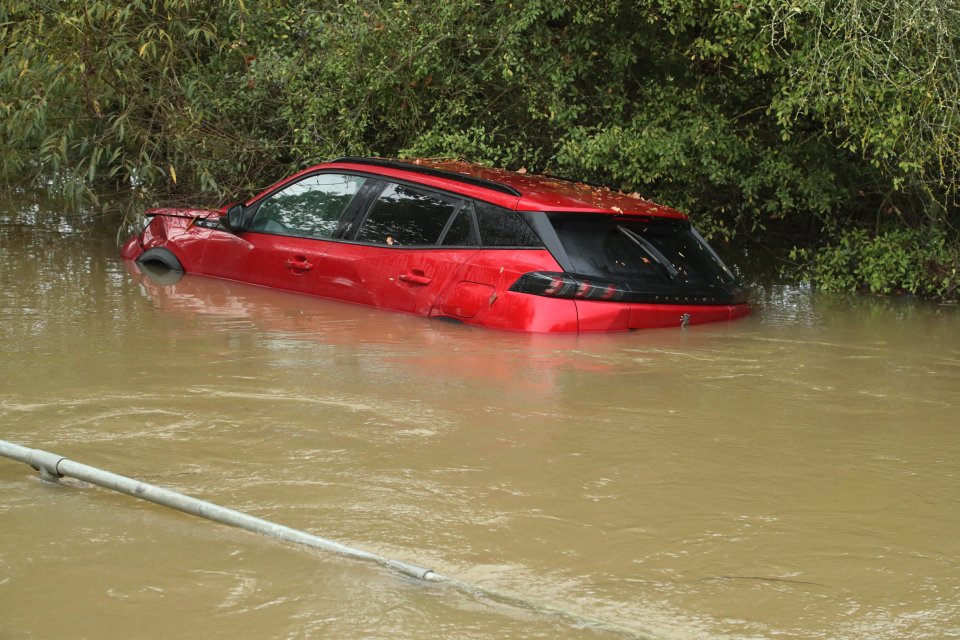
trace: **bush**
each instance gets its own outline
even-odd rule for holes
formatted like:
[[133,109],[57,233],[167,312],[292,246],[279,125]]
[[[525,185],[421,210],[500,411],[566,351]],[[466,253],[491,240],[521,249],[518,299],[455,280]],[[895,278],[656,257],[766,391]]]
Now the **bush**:
[[633,191],[685,210],[709,236],[762,238],[769,228],[789,228],[806,235],[793,240],[806,246],[831,245],[824,257],[851,237],[845,230],[869,225],[901,234],[888,244],[871,237],[869,243],[896,252],[914,234],[955,242],[960,161],[960,12],[941,0],[799,0],[795,2],[712,0],[579,1],[413,0],[385,4],[376,0],[341,0],[336,3],[228,0],[0,0],[0,172],[9,179],[55,178],[60,189],[75,198],[124,188],[146,201],[234,199],[306,164],[342,155],[445,156],[584,179]]
[[857,229],[841,232],[836,243],[817,251],[794,249],[789,256],[800,263],[793,275],[810,280],[822,289],[836,291],[851,291],[858,290],[884,294],[905,293],[926,296],[948,301],[960,301],[960,247],[955,238],[949,238],[945,232],[936,228],[924,229],[896,229],[873,235],[862,229]]

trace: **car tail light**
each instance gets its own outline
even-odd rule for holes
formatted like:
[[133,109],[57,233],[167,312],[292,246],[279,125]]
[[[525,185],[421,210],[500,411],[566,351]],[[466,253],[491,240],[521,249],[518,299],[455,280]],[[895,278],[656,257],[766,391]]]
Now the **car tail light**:
[[510,291],[557,298],[611,301],[623,300],[626,292],[618,285],[590,279],[575,274],[555,272],[530,272],[523,275],[510,287]]

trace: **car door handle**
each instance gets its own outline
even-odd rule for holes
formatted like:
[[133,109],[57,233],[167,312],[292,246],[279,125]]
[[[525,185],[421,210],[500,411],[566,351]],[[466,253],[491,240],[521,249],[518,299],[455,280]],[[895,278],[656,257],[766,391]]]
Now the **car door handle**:
[[296,258],[286,259],[286,266],[291,269],[301,271],[308,271],[314,266],[305,257],[297,256]]
[[399,276],[399,280],[413,284],[422,285],[427,285],[432,282],[432,278],[422,275],[408,273],[406,274],[402,274]]

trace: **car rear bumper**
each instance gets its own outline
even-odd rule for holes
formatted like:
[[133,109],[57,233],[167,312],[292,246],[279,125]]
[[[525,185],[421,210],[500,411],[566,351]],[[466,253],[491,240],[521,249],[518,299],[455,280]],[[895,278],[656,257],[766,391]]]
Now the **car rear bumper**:
[[748,315],[751,309],[748,303],[729,305],[685,305],[576,301],[578,317],[578,328],[580,332],[592,332],[677,327],[714,322],[730,321]]

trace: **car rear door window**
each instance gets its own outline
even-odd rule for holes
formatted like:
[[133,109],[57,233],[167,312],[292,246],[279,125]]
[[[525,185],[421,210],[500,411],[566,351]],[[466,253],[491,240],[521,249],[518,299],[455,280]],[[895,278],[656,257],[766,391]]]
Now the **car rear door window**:
[[365,178],[354,175],[331,173],[325,173],[307,177],[273,194],[260,204],[248,229],[278,235],[323,239],[333,238],[343,215],[364,183]]
[[373,203],[355,239],[360,242],[392,246],[428,246],[436,244],[449,219],[461,205],[463,201],[401,184],[390,183]]
[[441,240],[440,244],[446,246],[474,246],[479,245],[475,223],[473,221],[473,206],[467,202],[457,213],[446,232]]

